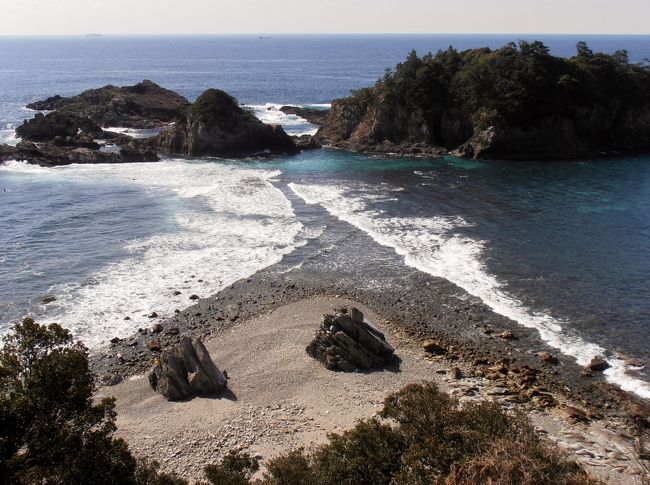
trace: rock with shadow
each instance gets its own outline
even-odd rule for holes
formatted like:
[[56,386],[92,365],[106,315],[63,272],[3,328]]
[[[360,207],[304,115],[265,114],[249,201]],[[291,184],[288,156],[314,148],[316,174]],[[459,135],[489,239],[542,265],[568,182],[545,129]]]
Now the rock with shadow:
[[349,372],[358,371],[366,371],[395,366],[400,360],[394,355],[394,348],[387,342],[383,333],[369,323],[365,322],[362,312],[355,307],[341,309],[334,314],[323,315],[321,326],[314,339],[309,345],[306,350],[308,354],[319,361],[329,370]]
[[164,351],[149,376],[149,381],[152,388],[161,394],[169,401],[176,401],[188,399],[197,396],[205,396],[214,397],[226,389],[227,380],[223,373],[216,367],[205,347],[199,339],[187,337],[182,337],[178,345]]

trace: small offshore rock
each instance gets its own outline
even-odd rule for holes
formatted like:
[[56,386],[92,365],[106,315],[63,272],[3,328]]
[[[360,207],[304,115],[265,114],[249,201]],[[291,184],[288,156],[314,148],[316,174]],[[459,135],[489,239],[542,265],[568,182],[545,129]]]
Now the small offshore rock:
[[550,353],[545,351],[542,351],[537,354],[541,361],[546,363],[553,364],[557,364],[558,362],[557,358]]
[[190,296],[189,299],[193,301],[200,299],[200,297],[198,295],[194,294]]
[[182,294],[181,291],[177,290],[176,289],[173,293],[174,296],[177,296]]
[[111,345],[112,344],[116,344],[120,342],[122,340],[118,337],[115,337],[110,340]]
[[591,361],[585,368],[593,372],[602,372],[611,366],[601,357],[594,357]]
[[48,295],[43,298],[42,301],[43,304],[48,304],[56,301],[57,300],[56,297],[52,296],[53,295]]
[[157,312],[153,311],[155,312],[150,313],[148,316],[148,318],[158,318],[158,316]]
[[633,359],[628,359],[624,361],[624,365],[631,367],[641,368],[645,366],[645,364],[642,360],[635,358],[631,358]]
[[130,321],[131,319],[131,317],[127,316],[125,316],[124,319],[124,321]]

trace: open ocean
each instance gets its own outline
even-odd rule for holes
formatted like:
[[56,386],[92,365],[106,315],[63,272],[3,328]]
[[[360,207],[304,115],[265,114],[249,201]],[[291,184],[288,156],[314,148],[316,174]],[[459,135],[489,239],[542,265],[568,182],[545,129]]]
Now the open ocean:
[[[153,310],[164,316],[188,305],[186,294],[207,295],[275,263],[308,243],[315,248],[323,231],[342,237],[359,230],[377,244],[395,249],[395,261],[447,279],[480,298],[494,310],[540,332],[545,341],[584,364],[596,353],[605,354],[614,366],[606,372],[609,380],[650,399],[650,373],[625,374],[621,358],[635,357],[650,361],[650,157],[572,162],[477,162],[447,158],[439,161],[372,158],[333,150],[322,150],[264,161],[168,160],[153,164],[95,165],[42,168],[15,161],[0,167],[0,334],[28,313],[44,322],[60,321],[92,347],[102,347],[114,336],[126,336],[150,322],[145,315]],[[632,63],[650,57],[650,36],[610,36],[361,35],[355,36],[228,36],[194,37],[0,38],[0,143],[17,143],[13,128],[34,113],[24,108],[27,103],[56,94],[69,95],[108,84],[129,85],[148,78],[193,100],[208,86],[225,89],[265,121],[283,124],[289,133],[310,133],[314,126],[272,108],[284,104],[324,106],[353,89],[368,86],[415,48],[420,54],[442,48],[497,47],[519,38],[543,40],[555,55],[571,56],[577,40],[586,40],[595,51],[628,50]],[[322,220],[300,220],[309,206],[330,214]],[[41,303],[46,294],[58,299],[48,306]],[[185,296],[171,296],[179,288]]]

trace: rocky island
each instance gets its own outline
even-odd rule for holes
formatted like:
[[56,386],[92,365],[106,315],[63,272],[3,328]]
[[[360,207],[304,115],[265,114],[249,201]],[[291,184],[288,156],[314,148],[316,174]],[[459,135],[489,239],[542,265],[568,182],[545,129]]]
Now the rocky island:
[[[16,129],[16,133],[22,140],[16,146],[0,145],[0,162],[17,159],[44,166],[64,165],[74,163],[108,163],[149,162],[158,160],[158,151],[169,155],[230,157],[265,156],[271,154],[293,154],[300,150],[279,125],[266,125],[239,106],[236,100],[223,91],[212,89],[207,90],[193,103],[189,103],[185,98],[150,81],[146,80],[133,86],[121,87],[109,86],[90,90],[69,98],[56,96],[30,104],[28,108],[42,111]],[[105,128],[160,129],[161,134],[141,141]]]
[[618,51],[611,55],[593,52],[583,43],[578,43],[576,56],[567,59],[553,56],[542,42],[522,42],[511,43],[497,50],[485,48],[459,52],[453,48],[420,57],[414,52],[373,87],[359,90],[347,98],[336,100],[316,137],[322,144],[359,152],[423,156],[449,153],[465,158],[525,160],[571,159],[650,149],[650,70],[645,66],[630,64],[625,51]]

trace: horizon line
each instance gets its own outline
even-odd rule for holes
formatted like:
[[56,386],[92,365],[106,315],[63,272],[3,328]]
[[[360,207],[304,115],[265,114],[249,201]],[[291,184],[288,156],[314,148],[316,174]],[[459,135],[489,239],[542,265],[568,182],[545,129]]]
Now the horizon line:
[[555,32],[239,32],[217,33],[119,33],[86,32],[69,34],[53,33],[43,33],[35,34],[31,33],[19,34],[0,34],[0,38],[17,37],[140,37],[203,37],[248,36],[341,36],[347,35],[352,36],[392,35],[399,36],[434,36],[455,35],[476,36],[480,35],[493,36],[512,36],[516,35],[529,36],[535,35],[546,36],[578,36],[582,35],[593,36],[650,36],[650,32],[646,33],[626,33],[578,32],[565,33]]

